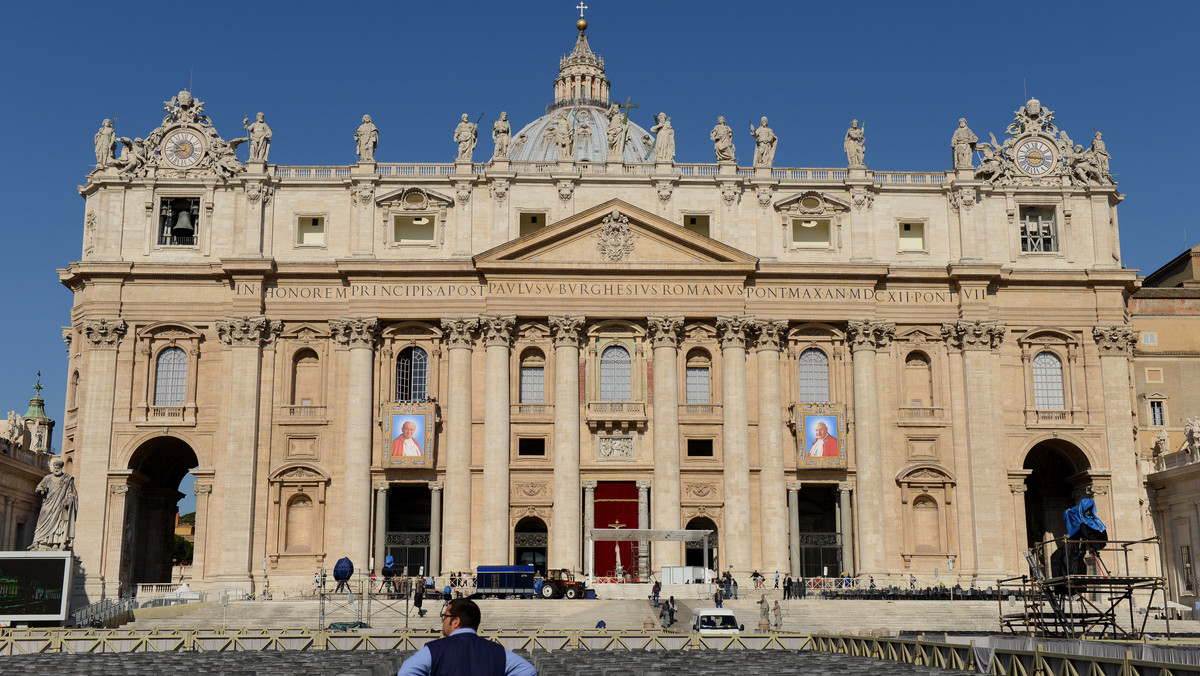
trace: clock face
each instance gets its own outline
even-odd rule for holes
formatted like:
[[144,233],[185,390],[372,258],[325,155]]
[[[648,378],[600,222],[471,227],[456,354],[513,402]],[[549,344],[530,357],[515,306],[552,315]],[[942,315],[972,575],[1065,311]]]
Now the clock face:
[[1024,141],[1015,148],[1015,155],[1016,163],[1021,170],[1028,175],[1036,177],[1047,174],[1054,166],[1056,162],[1055,150],[1054,146],[1039,138],[1033,138]]
[[174,166],[181,168],[193,167],[201,159],[204,150],[202,138],[196,133],[185,129],[170,133],[166,138],[162,147],[162,154],[167,161]]

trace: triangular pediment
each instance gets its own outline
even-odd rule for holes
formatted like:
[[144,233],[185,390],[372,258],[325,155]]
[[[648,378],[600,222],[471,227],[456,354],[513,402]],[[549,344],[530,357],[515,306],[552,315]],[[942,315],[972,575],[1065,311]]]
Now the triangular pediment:
[[812,190],[808,190],[794,193],[775,202],[775,208],[780,211],[793,212],[799,215],[824,215],[847,211],[851,205],[848,201],[840,197],[827,192]]
[[473,260],[480,271],[569,267],[573,269],[635,269],[640,271],[705,269],[711,271],[750,273],[756,269],[758,261],[756,257],[687,229],[677,224],[618,199],[613,199],[550,225],[545,228],[477,255]]

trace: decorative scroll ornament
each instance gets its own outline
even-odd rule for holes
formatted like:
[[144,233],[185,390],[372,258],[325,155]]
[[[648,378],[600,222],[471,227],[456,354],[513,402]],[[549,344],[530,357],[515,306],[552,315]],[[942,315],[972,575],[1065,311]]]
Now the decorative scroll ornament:
[[720,343],[722,347],[744,347],[746,342],[746,332],[752,327],[754,318],[751,314],[741,316],[718,316],[716,323]]
[[1093,335],[1102,355],[1116,355],[1128,353],[1137,339],[1132,326],[1126,325],[1111,325],[1109,326],[1097,326],[1093,328]]
[[761,208],[765,209],[769,207],[771,202],[773,192],[771,186],[764,185],[757,188],[756,191],[757,202]]
[[127,330],[127,325],[125,321],[120,319],[111,320],[102,318],[94,320],[83,320],[81,324],[82,333],[92,348],[114,348]]
[[496,179],[491,182],[489,188],[492,199],[497,202],[504,202],[508,195],[509,187],[509,181],[506,179]]
[[329,320],[330,332],[336,343],[339,347],[359,348],[364,347],[369,348],[373,347],[378,335],[378,319],[374,317],[345,317]]
[[779,350],[781,346],[782,337],[788,326],[788,320],[763,319],[755,321],[753,326],[757,334],[757,347],[761,350]]
[[211,484],[207,484],[196,483],[194,486],[194,493],[197,495],[208,495],[212,493],[213,487]]
[[257,346],[272,342],[282,329],[282,322],[278,320],[269,320],[261,316],[227,317],[223,320],[216,322],[216,326],[219,338],[224,345],[240,347]]
[[260,183],[247,183],[245,187],[247,198],[252,204],[257,203],[261,199],[264,206],[270,203],[274,192],[274,187]]
[[721,195],[723,200],[727,206],[732,206],[737,200],[740,195],[740,191],[736,183],[730,182],[724,182],[720,184]]
[[352,186],[350,195],[352,203],[361,206],[366,206],[370,204],[374,196],[375,186],[371,183],[364,182],[358,183]]
[[961,210],[971,211],[976,201],[976,189],[973,187],[962,187],[952,192],[950,198],[950,204],[956,211]]
[[896,328],[894,323],[886,322],[882,320],[853,320],[848,323],[848,336],[853,350],[864,349],[881,349],[887,347],[895,337]]
[[852,189],[851,193],[852,203],[857,211],[868,210],[872,209],[874,198],[873,194],[864,187],[858,186]]
[[456,200],[460,206],[466,205],[470,200],[473,188],[469,182],[461,182],[456,184],[455,191]]
[[685,485],[684,494],[690,497],[701,498],[719,498],[719,486],[715,483],[690,483]]
[[572,199],[575,186],[575,182],[568,180],[562,180],[557,183],[558,194],[560,198],[564,203],[568,202]]
[[478,328],[478,319],[474,317],[456,317],[441,319],[441,326],[444,332],[447,345],[451,348],[470,348],[474,331]]
[[554,335],[555,346],[579,346],[580,332],[585,322],[585,316],[581,315],[570,316],[558,315],[550,315],[548,320]]
[[615,209],[602,220],[600,229],[597,233],[597,247],[604,259],[614,262],[619,262],[633,252],[635,235],[630,228],[628,218]]
[[684,318],[680,316],[651,315],[646,318],[650,332],[652,347],[677,347],[679,340],[679,334],[682,327]]
[[660,201],[666,203],[670,201],[672,197],[674,185],[668,181],[665,181],[656,183],[657,194]]
[[510,345],[512,338],[512,330],[515,324],[515,315],[492,315],[484,314],[479,317],[479,325],[486,345]]
[[545,495],[547,492],[547,484],[544,482],[522,482],[515,485],[515,492],[520,495],[531,498]]
[[160,126],[151,132],[145,139],[121,137],[117,139],[123,147],[120,157],[107,162],[107,166],[116,168],[121,177],[143,177],[155,170],[160,177],[195,176],[228,179],[244,172],[246,168],[236,157],[236,148],[251,139],[247,136],[227,141],[220,136],[204,112],[204,102],[195,99],[190,92],[184,90],[164,103],[165,116]]
[[1100,186],[1116,185],[1109,168],[1110,156],[1100,133],[1095,131],[1090,148],[1075,144],[1067,134],[1056,127],[1053,112],[1043,107],[1035,97],[1015,112],[1014,122],[1008,125],[1005,132],[1009,137],[1002,143],[998,142],[994,134],[990,134],[991,143],[974,143],[974,149],[982,153],[983,158],[974,176],[989,181],[992,185],[1009,186],[1053,186],[1057,185]]
[[961,320],[956,323],[942,323],[941,330],[943,339],[953,348],[965,350],[993,350],[998,349],[1002,342],[1005,334],[1005,325],[996,322],[977,320]]

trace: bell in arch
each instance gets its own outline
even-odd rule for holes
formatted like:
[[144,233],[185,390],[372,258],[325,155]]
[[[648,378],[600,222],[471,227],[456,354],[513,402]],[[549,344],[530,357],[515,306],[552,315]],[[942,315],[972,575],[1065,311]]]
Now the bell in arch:
[[192,222],[191,212],[185,209],[178,212],[172,228],[171,234],[176,237],[188,237],[193,236],[195,232],[195,228]]

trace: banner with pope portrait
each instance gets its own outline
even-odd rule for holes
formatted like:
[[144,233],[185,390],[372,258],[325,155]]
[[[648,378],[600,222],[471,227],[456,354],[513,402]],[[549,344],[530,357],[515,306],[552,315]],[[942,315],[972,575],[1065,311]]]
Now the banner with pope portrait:
[[434,468],[435,415],[434,402],[392,402],[384,405],[383,416],[383,466],[397,468]]
[[847,468],[847,455],[844,404],[807,404],[799,407],[797,425],[797,438],[799,446],[798,468],[802,469],[811,468]]

